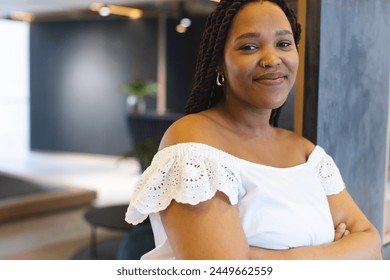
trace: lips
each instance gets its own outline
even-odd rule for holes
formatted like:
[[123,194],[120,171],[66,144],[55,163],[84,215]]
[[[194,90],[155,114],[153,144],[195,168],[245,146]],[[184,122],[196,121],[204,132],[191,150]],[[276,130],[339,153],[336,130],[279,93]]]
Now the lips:
[[255,81],[270,80],[277,80],[281,78],[287,78],[287,76],[282,72],[271,72],[262,75],[254,79]]
[[266,86],[278,86],[282,85],[287,78],[287,76],[282,72],[269,72],[255,78],[254,81],[255,82],[259,83]]

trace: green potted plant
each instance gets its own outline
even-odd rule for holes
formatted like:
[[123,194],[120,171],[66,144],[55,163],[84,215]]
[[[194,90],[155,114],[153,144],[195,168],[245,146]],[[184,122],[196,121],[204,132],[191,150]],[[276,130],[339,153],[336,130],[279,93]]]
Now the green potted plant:
[[157,83],[155,82],[145,81],[141,79],[135,79],[130,83],[121,85],[121,90],[128,94],[128,96],[126,100],[127,104],[127,108],[130,113],[144,113],[146,110],[146,104],[145,97],[151,95],[155,95],[157,91]]

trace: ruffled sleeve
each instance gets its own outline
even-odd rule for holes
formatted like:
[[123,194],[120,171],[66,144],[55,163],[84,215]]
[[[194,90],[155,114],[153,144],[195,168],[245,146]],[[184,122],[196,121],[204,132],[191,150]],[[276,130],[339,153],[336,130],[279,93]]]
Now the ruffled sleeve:
[[182,203],[194,205],[212,198],[218,190],[225,193],[232,205],[237,204],[239,191],[241,184],[237,162],[227,154],[204,144],[194,143],[180,143],[166,148],[157,153],[154,158],[151,165],[147,168],[135,186],[125,218],[127,222],[135,225],[141,222],[147,218],[149,214],[159,212],[167,208],[172,200]]
[[317,145],[314,151],[313,150],[314,155],[310,159],[315,169],[326,195],[331,195],[340,193],[345,187],[345,184],[343,180],[339,170],[332,157],[325,152],[324,149]]

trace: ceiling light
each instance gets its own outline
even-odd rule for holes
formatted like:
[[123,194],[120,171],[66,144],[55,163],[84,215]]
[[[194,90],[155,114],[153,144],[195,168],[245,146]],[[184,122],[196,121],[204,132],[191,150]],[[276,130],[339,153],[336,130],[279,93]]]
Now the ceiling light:
[[111,9],[107,6],[106,5],[102,6],[99,10],[99,14],[102,16],[109,16],[111,12]]
[[144,12],[140,9],[131,8],[122,6],[112,5],[105,5],[101,3],[94,3],[90,5],[90,10],[101,13],[102,9],[106,7],[107,9],[103,10],[103,14],[106,16],[110,14],[112,14],[124,16],[128,17],[132,19],[137,19],[142,17]]
[[16,20],[28,22],[32,22],[34,19],[35,18],[33,14],[31,13],[15,11],[10,14],[10,18],[13,20]]
[[139,9],[131,9],[128,13],[128,17],[130,17],[132,19],[138,19],[142,17],[143,13],[143,11]]
[[187,29],[186,27],[180,24],[179,23],[176,27],[176,31],[179,33],[185,33]]
[[182,18],[180,22],[181,25],[187,28],[190,27],[192,22],[191,21],[189,18]]

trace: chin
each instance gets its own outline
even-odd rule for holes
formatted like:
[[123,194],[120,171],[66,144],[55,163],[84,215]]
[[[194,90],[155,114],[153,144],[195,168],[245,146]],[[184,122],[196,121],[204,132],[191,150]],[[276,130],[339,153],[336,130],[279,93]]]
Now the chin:
[[276,100],[272,102],[269,102],[267,108],[270,109],[277,109],[283,106],[285,103],[287,99],[287,97],[283,98]]

